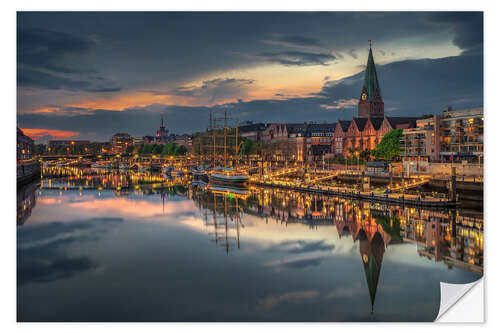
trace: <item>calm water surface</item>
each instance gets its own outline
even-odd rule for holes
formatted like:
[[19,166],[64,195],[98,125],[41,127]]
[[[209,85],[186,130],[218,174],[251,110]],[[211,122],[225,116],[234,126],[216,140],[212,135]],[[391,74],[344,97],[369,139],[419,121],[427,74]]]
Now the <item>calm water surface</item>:
[[[41,187],[34,183],[18,191],[17,264],[17,312],[19,321],[433,321],[439,310],[439,282],[468,283],[476,280],[482,275],[483,255],[483,215],[476,212],[432,211],[347,201],[339,199],[254,188],[244,193],[202,190],[179,186],[163,189],[134,185],[122,189],[120,175],[97,178],[44,179]],[[147,182],[136,179],[136,184]]]

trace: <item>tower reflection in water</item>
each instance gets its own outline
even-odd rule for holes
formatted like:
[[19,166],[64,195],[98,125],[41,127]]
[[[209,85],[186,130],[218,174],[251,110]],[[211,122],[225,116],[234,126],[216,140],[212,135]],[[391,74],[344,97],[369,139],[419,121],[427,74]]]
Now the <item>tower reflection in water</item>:
[[479,274],[483,274],[483,219],[481,213],[455,210],[446,211],[430,210],[408,207],[390,206],[361,201],[353,202],[339,198],[257,188],[252,188],[245,192],[235,192],[228,188],[212,191],[193,188],[189,195],[197,204],[204,217],[205,225],[213,227],[213,231],[209,232],[212,239],[229,253],[231,249],[240,248],[240,228],[243,228],[244,214],[265,218],[266,222],[272,221],[286,226],[293,223],[306,224],[309,228],[316,229],[320,226],[335,226],[339,238],[351,237],[354,243],[358,242],[360,255],[362,261],[373,312],[382,264],[386,248],[407,242],[416,243],[418,255],[445,264],[450,270],[454,267]]

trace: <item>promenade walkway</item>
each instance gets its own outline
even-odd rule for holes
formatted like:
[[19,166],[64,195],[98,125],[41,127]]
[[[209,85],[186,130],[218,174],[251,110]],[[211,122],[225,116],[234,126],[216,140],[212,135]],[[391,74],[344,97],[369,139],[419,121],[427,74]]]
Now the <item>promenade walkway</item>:
[[435,197],[393,193],[389,194],[376,194],[372,192],[357,191],[344,187],[340,187],[320,185],[302,184],[297,182],[273,180],[265,180],[254,178],[250,179],[250,184],[261,186],[304,192],[336,196],[355,199],[366,200],[377,202],[425,207],[456,207],[457,203],[449,200],[446,198],[435,198]]

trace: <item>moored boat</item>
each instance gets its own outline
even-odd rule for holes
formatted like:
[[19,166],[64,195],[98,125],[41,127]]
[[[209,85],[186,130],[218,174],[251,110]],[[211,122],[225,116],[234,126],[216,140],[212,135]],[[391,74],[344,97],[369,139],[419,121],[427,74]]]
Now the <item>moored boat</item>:
[[235,186],[247,186],[249,178],[248,174],[243,172],[233,170],[224,169],[220,170],[217,170],[210,173],[210,182],[216,184],[229,184]]

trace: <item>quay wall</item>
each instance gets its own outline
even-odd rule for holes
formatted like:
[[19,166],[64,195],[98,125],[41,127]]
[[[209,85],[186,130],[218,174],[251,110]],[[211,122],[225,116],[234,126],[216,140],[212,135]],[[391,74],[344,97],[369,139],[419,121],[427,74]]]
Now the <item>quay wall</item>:
[[429,163],[429,172],[434,175],[437,174],[451,176],[451,168],[455,166],[457,177],[463,176],[470,177],[483,177],[483,165],[479,166],[478,164],[446,163]]

